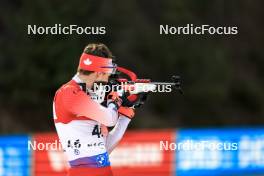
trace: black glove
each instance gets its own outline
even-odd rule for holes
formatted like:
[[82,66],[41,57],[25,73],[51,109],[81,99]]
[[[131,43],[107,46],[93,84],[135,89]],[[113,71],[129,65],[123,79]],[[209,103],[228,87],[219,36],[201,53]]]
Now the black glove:
[[143,92],[136,95],[138,96],[136,100],[132,101],[129,100],[128,97],[130,95],[127,91],[125,94],[126,95],[122,97],[123,103],[122,101],[122,106],[127,107],[131,107],[138,108],[142,106],[145,102],[147,98],[148,92]]

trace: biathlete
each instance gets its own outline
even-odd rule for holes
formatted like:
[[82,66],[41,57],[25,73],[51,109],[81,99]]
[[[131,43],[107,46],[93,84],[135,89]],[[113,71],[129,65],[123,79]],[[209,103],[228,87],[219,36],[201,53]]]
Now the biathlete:
[[[125,95],[113,91],[105,98],[105,91],[95,91],[92,86],[96,83],[108,82],[110,75],[115,73],[116,69],[116,64],[113,63],[113,55],[106,45],[102,44],[88,44],[85,48],[80,58],[78,69],[76,75],[67,83],[58,89],[55,95],[53,105],[53,113],[56,130],[63,148],[68,160],[70,167],[68,172],[68,176],[111,176],[112,174],[109,158],[109,154],[116,146],[123,136],[126,130],[128,125],[135,114],[133,107],[126,107],[122,106],[122,98]],[[108,127],[115,127],[108,133],[102,133]]]

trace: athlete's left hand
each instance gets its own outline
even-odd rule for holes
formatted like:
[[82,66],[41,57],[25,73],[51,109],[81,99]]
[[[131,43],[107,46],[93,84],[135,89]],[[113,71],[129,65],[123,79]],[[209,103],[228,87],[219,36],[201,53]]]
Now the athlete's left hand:
[[126,107],[122,106],[118,109],[118,113],[130,119],[132,119],[135,115],[135,109],[131,107]]

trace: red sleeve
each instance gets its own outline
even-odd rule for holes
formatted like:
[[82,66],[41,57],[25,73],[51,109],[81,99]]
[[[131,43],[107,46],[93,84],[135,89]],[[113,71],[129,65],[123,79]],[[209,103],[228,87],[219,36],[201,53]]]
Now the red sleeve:
[[92,100],[90,96],[86,94],[82,91],[70,86],[71,87],[67,87],[64,93],[63,99],[63,103],[66,110],[77,117],[80,116],[84,116],[88,118],[96,121],[107,126],[114,126],[116,123],[118,117],[118,113],[112,108],[106,108],[98,103]]

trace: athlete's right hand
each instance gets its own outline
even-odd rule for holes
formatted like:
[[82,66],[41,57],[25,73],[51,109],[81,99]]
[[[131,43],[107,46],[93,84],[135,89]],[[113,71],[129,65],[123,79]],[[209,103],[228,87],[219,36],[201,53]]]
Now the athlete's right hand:
[[119,109],[119,107],[120,107],[122,103],[122,99],[121,98],[120,93],[116,92],[111,92],[107,97],[107,105],[111,104],[112,103],[116,105],[117,109]]
[[122,106],[118,109],[118,113],[128,118],[132,119],[135,115],[135,109],[131,107],[126,107]]

